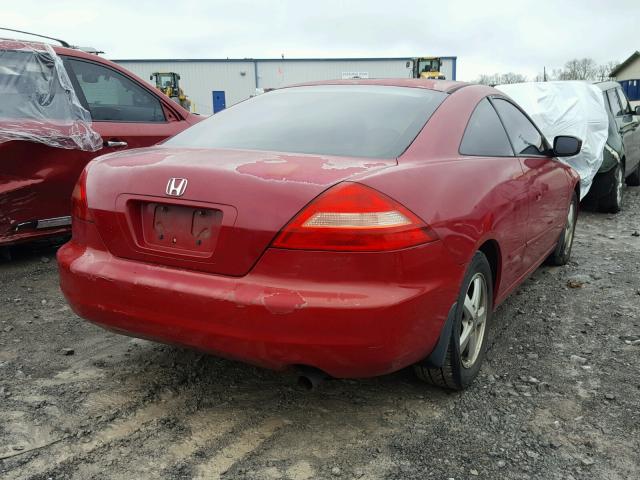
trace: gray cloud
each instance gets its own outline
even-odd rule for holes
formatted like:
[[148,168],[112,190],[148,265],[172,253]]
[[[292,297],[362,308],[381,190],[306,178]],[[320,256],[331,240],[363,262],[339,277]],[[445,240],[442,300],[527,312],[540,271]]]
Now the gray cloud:
[[179,2],[104,0],[63,1],[47,4],[37,1],[24,0],[3,6],[1,23],[5,26],[58,36],[76,44],[93,46],[103,50],[108,58],[176,58],[277,57],[284,53],[286,57],[458,55],[458,75],[460,79],[474,80],[479,74],[512,71],[533,76],[545,66],[549,69],[561,67],[569,58],[590,56],[598,62],[624,59],[640,47],[639,33],[640,4],[637,0],[548,2],[542,1],[453,1],[445,2],[400,0],[392,1],[348,1],[328,0],[321,2],[283,0],[255,1],[185,1]]

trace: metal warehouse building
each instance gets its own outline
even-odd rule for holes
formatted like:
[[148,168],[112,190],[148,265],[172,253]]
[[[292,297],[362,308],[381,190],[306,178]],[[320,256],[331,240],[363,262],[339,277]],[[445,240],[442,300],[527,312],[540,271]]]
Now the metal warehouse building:
[[636,51],[610,73],[611,77],[615,78],[621,85],[632,105],[640,105],[640,51]]
[[[147,60],[113,60],[151,83],[149,76],[155,72],[175,72],[181,75],[181,86],[192,102],[192,110],[201,114],[209,114],[246,99],[264,89],[276,88],[307,81],[354,78],[408,78],[412,76],[413,60],[409,57],[390,58],[265,59],[169,59]],[[456,57],[443,57],[441,70],[447,79],[456,79]]]

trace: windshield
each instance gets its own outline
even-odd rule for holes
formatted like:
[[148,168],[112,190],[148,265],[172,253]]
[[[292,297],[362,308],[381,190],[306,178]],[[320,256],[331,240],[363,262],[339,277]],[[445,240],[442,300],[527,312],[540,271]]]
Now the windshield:
[[216,114],[179,134],[166,142],[166,146],[240,149],[377,158],[396,158],[407,148],[446,96],[444,93],[425,89],[367,85],[324,85],[320,86],[293,87],[277,90],[255,97]]
[[424,72],[439,72],[439,61],[435,59],[430,59],[432,60],[421,60],[419,63],[419,70],[421,73]]
[[160,86],[164,88],[169,87],[173,87],[173,76],[170,74],[158,74],[158,80],[157,82]]

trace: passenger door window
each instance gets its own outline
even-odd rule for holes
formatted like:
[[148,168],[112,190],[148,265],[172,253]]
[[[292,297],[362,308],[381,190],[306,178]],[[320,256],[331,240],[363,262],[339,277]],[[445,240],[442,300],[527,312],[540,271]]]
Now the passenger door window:
[[615,90],[616,92],[622,108],[622,112],[623,114],[627,114],[631,113],[631,109],[627,98],[623,92],[620,88],[616,88]]
[[498,156],[513,157],[514,153],[504,128],[496,112],[488,100],[485,98],[476,107],[469,120],[460,145],[459,151],[461,155],[484,156]]
[[528,118],[516,107],[511,103],[502,99],[494,99],[493,103],[504,125],[515,152],[517,156],[538,156],[545,155],[546,145],[544,138],[538,130]]
[[614,89],[611,89],[606,92],[613,115],[617,117],[623,115],[622,107]]
[[165,122],[165,117],[160,100],[150,92],[122,74],[114,70],[89,61],[67,58],[65,64],[80,88],[92,117],[93,121],[126,122]]

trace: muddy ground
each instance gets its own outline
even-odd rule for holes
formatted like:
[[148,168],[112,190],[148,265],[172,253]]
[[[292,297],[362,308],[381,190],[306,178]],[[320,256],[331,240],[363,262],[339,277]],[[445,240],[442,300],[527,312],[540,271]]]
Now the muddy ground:
[[54,248],[23,247],[14,252],[15,259],[0,263],[0,477],[6,479],[129,479],[146,478],[301,479],[314,478],[457,479],[640,479],[640,237],[633,234],[640,229],[640,188],[627,188],[625,210],[617,215],[581,212],[572,262],[566,267],[542,267],[500,308],[495,317],[489,358],[475,386],[463,393],[448,393],[419,383],[409,370],[376,379],[328,381],[312,393],[298,387],[293,376],[272,372],[182,349],[119,336],[82,321],[69,310],[58,288]]

